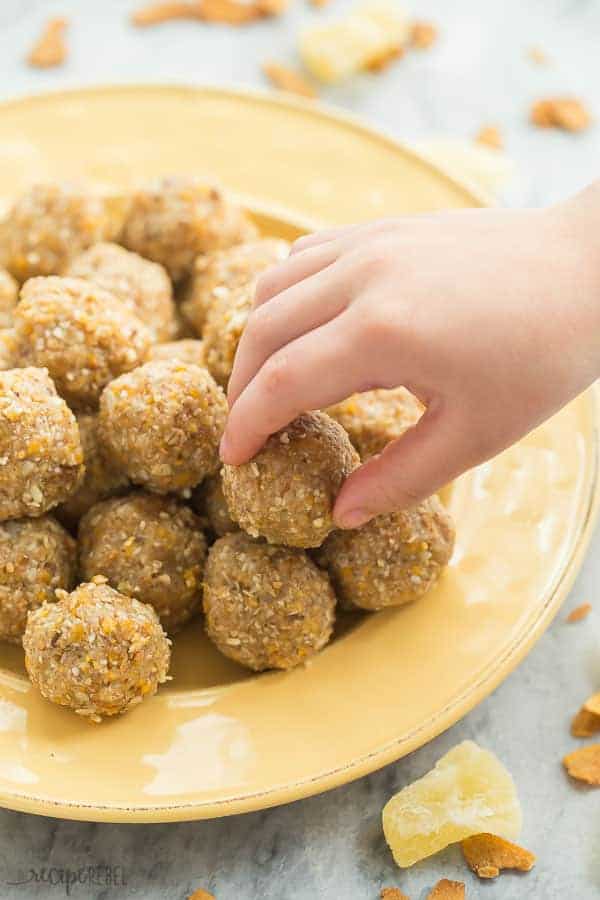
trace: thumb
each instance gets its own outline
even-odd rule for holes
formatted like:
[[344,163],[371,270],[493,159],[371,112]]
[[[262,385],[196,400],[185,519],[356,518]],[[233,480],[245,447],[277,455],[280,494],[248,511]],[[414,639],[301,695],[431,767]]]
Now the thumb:
[[421,502],[473,464],[467,438],[468,430],[457,421],[458,417],[445,410],[428,410],[417,425],[386,447],[381,454],[369,460],[349,476],[338,495],[333,514],[334,521],[340,528],[357,528],[379,514],[388,513]]

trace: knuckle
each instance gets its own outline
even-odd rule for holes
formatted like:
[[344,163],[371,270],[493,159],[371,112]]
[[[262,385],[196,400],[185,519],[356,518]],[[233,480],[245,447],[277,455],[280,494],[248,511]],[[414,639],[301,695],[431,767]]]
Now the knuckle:
[[292,380],[292,373],[289,358],[286,353],[279,352],[271,357],[264,367],[263,379],[266,391],[272,395],[289,390]]
[[245,343],[249,342],[259,347],[265,344],[272,320],[272,316],[268,308],[268,304],[264,306],[260,306],[251,312],[245,327],[244,332]]

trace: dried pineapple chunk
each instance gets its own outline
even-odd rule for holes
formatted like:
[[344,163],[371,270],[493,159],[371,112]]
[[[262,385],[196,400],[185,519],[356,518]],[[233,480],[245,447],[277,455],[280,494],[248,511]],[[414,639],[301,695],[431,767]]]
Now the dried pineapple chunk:
[[300,38],[299,51],[304,65],[313,76],[324,82],[334,82],[339,81],[397,51],[407,43],[409,35],[409,26],[406,16],[394,3],[379,0],[360,7],[345,18],[312,27],[306,30]]
[[509,773],[495,756],[471,741],[464,741],[452,749],[438,761],[434,768],[420,779],[403,789],[388,801],[382,813],[383,830],[396,862],[400,867],[407,867],[453,843],[475,834],[488,831],[511,840],[517,838],[521,827],[521,810],[514,783]]

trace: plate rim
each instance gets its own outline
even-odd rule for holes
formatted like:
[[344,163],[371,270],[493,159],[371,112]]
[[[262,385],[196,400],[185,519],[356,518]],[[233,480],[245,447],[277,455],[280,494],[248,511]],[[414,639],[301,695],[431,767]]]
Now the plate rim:
[[[502,654],[490,663],[478,678],[449,703],[408,734],[345,764],[313,776],[263,790],[217,800],[127,805],[58,800],[25,792],[0,790],[0,806],[13,810],[68,819],[114,823],[153,823],[207,819],[264,809],[300,799],[335,788],[369,774],[401,758],[435,737],[455,723],[493,691],[518,665],[545,631],[558,612],[574,581],[589,543],[600,506],[600,384],[596,384],[587,392],[592,406],[593,428],[593,455],[591,477],[584,511],[567,558],[553,585],[550,585],[534,620],[529,622],[525,631],[516,636]],[[25,94],[0,101],[0,115],[5,109],[62,99],[83,99],[95,94],[159,91],[164,93],[245,98],[271,105],[294,109],[336,122],[412,159],[465,195],[473,206],[491,206],[490,198],[480,189],[452,173],[385,131],[367,124],[358,117],[332,108],[325,104],[244,86],[227,87],[207,84],[137,82],[76,87]]]

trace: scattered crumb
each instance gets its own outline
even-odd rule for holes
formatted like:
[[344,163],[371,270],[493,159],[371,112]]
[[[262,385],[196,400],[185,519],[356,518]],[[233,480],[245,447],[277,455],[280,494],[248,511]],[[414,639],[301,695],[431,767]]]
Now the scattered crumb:
[[422,21],[417,21],[412,24],[409,42],[411,47],[418,50],[426,50],[433,46],[438,38],[438,30],[436,26],[431,23]]
[[588,128],[592,121],[590,114],[583,102],[576,98],[545,98],[534,103],[531,109],[530,116],[531,122],[539,128],[557,128],[572,132],[579,132]]
[[188,898],[188,900],[215,900],[214,895],[202,889],[197,889]]
[[316,95],[316,91],[301,74],[278,63],[269,61],[263,64],[263,71],[266,76],[274,86],[280,89],[309,98],[314,98]]
[[383,71],[389,67],[394,62],[402,58],[405,54],[405,48],[399,45],[388,50],[380,56],[372,59],[364,66],[365,70],[374,73],[378,73]]
[[496,878],[502,869],[516,869],[520,871],[528,871],[534,866],[536,859],[535,855],[521,847],[496,835],[488,833],[483,833],[467,838],[461,842],[462,851],[468,866],[481,878]]
[[380,896],[380,900],[409,900],[408,896],[402,892],[399,888],[395,887],[385,887],[381,889]]
[[322,8],[326,6],[329,2],[329,0],[310,0],[312,6],[316,8]]
[[541,48],[537,47],[530,47],[527,52],[528,57],[531,61],[537,65],[548,65],[550,61],[546,53]]
[[264,17],[276,17],[281,15],[285,12],[289,5],[289,0],[255,0],[255,7]]
[[40,37],[30,52],[27,61],[30,66],[40,68],[46,68],[59,66],[63,64],[67,57],[68,51],[65,39],[65,34],[68,24],[68,20],[64,18],[55,18],[49,20],[46,24]]
[[595,744],[582,747],[565,756],[563,760],[564,765],[569,775],[573,778],[594,786],[600,786],[600,744]]
[[476,142],[498,150],[503,149],[503,141],[501,133],[497,126],[489,125],[482,127],[475,138]]
[[465,900],[466,895],[464,883],[453,881],[446,879],[442,879],[436,884],[427,896],[426,900]]
[[202,0],[203,17],[206,22],[223,23],[237,26],[248,23],[260,18],[264,15],[256,3],[244,3],[237,0]]
[[146,26],[158,24],[177,19],[203,19],[203,2],[158,2],[144,6],[133,12],[131,19],[133,23],[138,26]]
[[592,607],[590,603],[586,602],[577,607],[570,612],[566,619],[566,622],[571,623],[575,623],[580,621],[586,618],[591,611]]
[[600,717],[600,691],[591,696],[584,704],[584,709],[589,712]]
[[575,716],[572,721],[570,729],[572,736],[580,738],[590,737],[596,734],[600,729],[600,714],[588,711],[584,705]]

